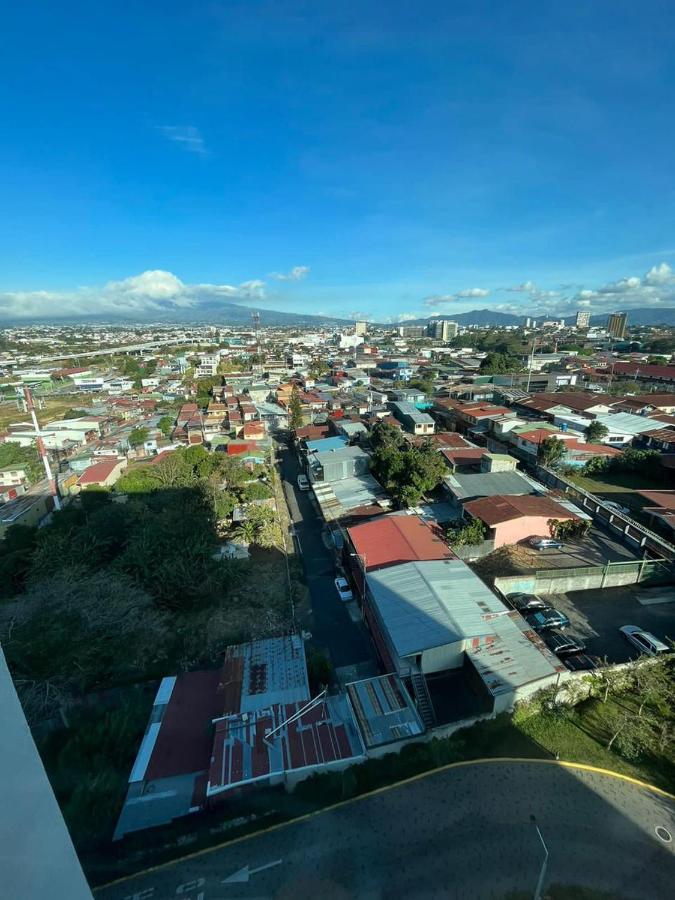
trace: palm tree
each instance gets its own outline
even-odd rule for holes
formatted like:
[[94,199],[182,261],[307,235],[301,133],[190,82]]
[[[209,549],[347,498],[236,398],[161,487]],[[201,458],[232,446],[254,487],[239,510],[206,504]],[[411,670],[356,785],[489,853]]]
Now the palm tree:
[[249,520],[244,520],[235,531],[235,537],[241,542],[248,545],[248,544],[255,543],[258,531],[258,525],[256,522]]

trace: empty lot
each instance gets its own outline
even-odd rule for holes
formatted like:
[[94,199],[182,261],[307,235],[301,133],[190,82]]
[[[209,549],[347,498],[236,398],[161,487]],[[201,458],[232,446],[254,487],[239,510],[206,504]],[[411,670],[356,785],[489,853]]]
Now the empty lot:
[[624,662],[638,655],[638,651],[629,644],[618,631],[619,627],[629,624],[643,628],[662,640],[669,638],[675,639],[675,585],[666,585],[654,588],[640,588],[633,586],[582,591],[547,596],[546,600],[569,617],[571,624],[569,631],[582,638],[586,644],[589,653],[602,657],[606,656],[610,662]]

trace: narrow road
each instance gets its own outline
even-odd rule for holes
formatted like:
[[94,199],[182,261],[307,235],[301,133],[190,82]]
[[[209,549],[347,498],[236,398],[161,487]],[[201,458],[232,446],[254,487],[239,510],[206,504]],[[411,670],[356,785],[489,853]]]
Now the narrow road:
[[325,546],[322,536],[323,523],[312,502],[310,491],[300,491],[297,486],[297,477],[301,470],[295,452],[284,444],[279,446],[280,468],[286,499],[295,531],[311,599],[313,619],[310,629],[317,644],[327,648],[336,668],[362,663],[374,660],[374,652],[364,626],[353,622],[344,603],[339,598],[333,581],[336,575],[332,553]]
[[672,800],[603,774],[529,762],[494,761],[440,771],[310,817],[151,871],[96,892],[97,900],[247,900],[305,898],[383,900],[398,898],[504,900],[511,891],[533,896],[545,855],[536,827],[550,852],[543,887],[558,884],[604,890],[609,897],[660,900],[671,897],[675,874],[675,820]]

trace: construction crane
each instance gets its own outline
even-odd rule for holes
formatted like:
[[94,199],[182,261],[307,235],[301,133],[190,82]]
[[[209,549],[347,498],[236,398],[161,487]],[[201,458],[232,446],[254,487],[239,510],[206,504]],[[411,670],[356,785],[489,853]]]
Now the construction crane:
[[52,472],[36,413],[33,396],[30,387],[24,385],[23,390],[23,395],[27,409],[30,413],[33,426],[35,433],[37,446],[43,465],[46,477],[50,487],[50,492],[53,498],[54,507],[57,511],[61,509],[61,503],[58,491],[57,481]]

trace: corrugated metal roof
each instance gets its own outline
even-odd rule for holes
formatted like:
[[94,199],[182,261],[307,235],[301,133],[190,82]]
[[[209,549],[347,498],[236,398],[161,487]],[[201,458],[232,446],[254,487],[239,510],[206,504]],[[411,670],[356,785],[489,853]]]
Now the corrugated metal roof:
[[350,683],[346,687],[364,742],[367,747],[377,746],[421,734],[425,731],[414,704],[396,673],[385,675]]
[[460,500],[468,498],[487,497],[502,495],[521,495],[541,493],[546,493],[546,488],[534,482],[519,472],[514,471],[500,472],[457,474],[449,475],[444,478],[444,482],[455,497]]
[[419,516],[397,515],[387,515],[353,527],[349,529],[349,534],[355,549],[364,559],[367,570],[389,565],[416,560],[429,560],[454,558],[454,554],[432,527]]
[[465,563],[459,560],[438,560],[432,561],[404,563],[368,574],[367,581],[373,599],[398,655],[403,657],[470,638],[492,634],[494,630],[489,617],[504,611],[504,605],[471,570]]

